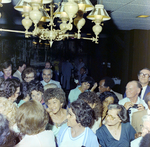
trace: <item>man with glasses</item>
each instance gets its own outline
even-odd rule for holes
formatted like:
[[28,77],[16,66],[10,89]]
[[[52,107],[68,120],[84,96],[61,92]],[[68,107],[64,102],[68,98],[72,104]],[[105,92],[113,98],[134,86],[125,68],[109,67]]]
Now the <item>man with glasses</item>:
[[150,133],[150,115],[145,115],[144,117],[143,115],[142,121],[143,119],[142,132],[142,136],[136,139],[131,142],[131,147],[139,147],[140,145],[140,143],[142,139],[146,134]]
[[28,83],[36,78],[36,71],[31,67],[29,67],[25,69],[22,73],[22,77],[23,81],[27,82]]
[[140,69],[138,76],[139,81],[142,86],[142,89],[140,97],[142,99],[144,99],[147,93],[150,92],[150,86],[148,86],[150,79],[150,69],[146,68],[145,68],[141,70]]

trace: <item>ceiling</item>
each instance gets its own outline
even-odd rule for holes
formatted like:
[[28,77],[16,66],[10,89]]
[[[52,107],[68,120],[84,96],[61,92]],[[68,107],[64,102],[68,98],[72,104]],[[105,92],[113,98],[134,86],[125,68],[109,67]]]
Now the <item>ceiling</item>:
[[[104,7],[109,14],[111,18],[111,20],[104,22],[104,26],[106,24],[107,27],[104,28],[108,29],[106,28],[113,29],[126,30],[139,29],[146,30],[150,30],[150,17],[146,18],[137,18],[137,16],[142,15],[150,15],[150,0],[98,0],[98,2],[95,0],[91,0],[91,1],[93,4],[94,5],[98,3],[102,3],[104,6]],[[22,17],[21,18],[21,13],[15,10],[14,7],[17,3],[20,0],[12,0],[12,2],[8,4],[3,4],[3,7],[0,7],[0,12],[2,13],[2,17],[0,19],[0,28],[7,29],[20,30],[24,31],[25,30],[22,25],[21,23]],[[92,22],[90,25],[86,25],[86,31],[88,28],[93,26]],[[54,0],[54,3],[57,3],[61,0]],[[87,20],[87,24],[91,22]]]

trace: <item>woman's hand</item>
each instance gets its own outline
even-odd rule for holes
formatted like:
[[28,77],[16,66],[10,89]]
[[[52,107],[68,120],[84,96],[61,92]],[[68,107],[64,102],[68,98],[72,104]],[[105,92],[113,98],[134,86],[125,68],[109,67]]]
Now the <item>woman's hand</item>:
[[91,93],[92,92],[96,89],[97,85],[97,83],[95,83],[91,89]]

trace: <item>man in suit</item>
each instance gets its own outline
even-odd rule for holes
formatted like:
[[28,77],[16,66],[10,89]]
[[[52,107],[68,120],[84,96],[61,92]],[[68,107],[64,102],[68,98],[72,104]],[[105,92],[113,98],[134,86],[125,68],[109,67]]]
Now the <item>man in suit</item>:
[[111,89],[113,88],[115,84],[112,78],[108,77],[106,77],[102,79],[101,80],[99,83],[99,88],[98,86],[100,94],[106,91],[110,91],[114,93],[118,98],[120,101],[123,97],[122,94],[116,92]]
[[21,76],[22,72],[26,67],[26,63],[22,61],[20,61],[17,66],[17,70],[13,75],[13,76],[18,78],[20,81],[21,83],[22,81],[22,77]]
[[43,73],[42,74],[43,80],[41,82],[44,87],[45,85],[53,83],[57,85],[58,88],[61,88],[60,82],[58,82],[54,80],[51,79],[53,75],[53,71],[50,69],[43,69]]
[[5,80],[9,78],[12,79],[19,79],[13,76],[12,75],[12,62],[11,61],[7,61],[3,63],[2,66],[3,73],[4,73],[1,77],[5,79]]
[[137,133],[142,131],[142,127],[143,123],[142,118],[144,115],[150,115],[150,91],[148,94],[147,92],[147,96],[146,94],[144,101],[145,99],[146,104],[148,105],[148,109],[146,109],[142,111],[138,111],[134,113],[133,112],[131,125],[133,126]]
[[[141,70],[140,70],[138,74],[138,78],[139,82],[142,86],[142,90],[140,96],[141,99],[144,99],[147,93],[150,92],[150,86],[148,86],[150,79],[150,69],[146,68],[145,68]],[[124,97],[126,97],[126,93],[125,92]]]
[[138,76],[139,81],[142,86],[142,89],[140,97],[142,99],[144,99],[147,93],[150,92],[150,86],[148,86],[150,79],[150,69],[146,68],[145,68],[141,70],[140,69]]

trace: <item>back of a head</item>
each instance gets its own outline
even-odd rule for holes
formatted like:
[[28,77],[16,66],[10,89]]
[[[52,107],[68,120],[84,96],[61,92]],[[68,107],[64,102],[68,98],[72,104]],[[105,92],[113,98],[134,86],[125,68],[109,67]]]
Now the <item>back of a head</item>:
[[87,127],[91,125],[93,122],[93,118],[94,112],[90,106],[83,100],[81,99],[77,99],[77,100],[71,103],[70,106],[70,107],[75,115],[76,115],[76,119],[77,123],[80,123],[83,127]]
[[30,100],[32,101],[29,101],[23,104],[19,107],[18,112],[16,115],[16,117],[17,125],[20,131],[24,134],[33,135],[33,134],[37,134],[44,130],[45,130],[45,128],[48,122],[48,115],[46,111],[40,102],[34,100]]
[[58,88],[58,86],[56,84],[52,83],[48,84],[44,86],[44,91],[45,91],[50,88]]
[[113,88],[115,84],[112,78],[108,77],[104,77],[104,78],[100,80],[105,80],[105,84],[104,85],[105,87],[109,87],[111,90]]
[[88,92],[84,92],[79,95],[78,99],[82,99],[84,101],[89,104],[94,111],[94,117],[97,121],[100,116],[101,118],[102,106],[101,102],[98,96],[95,92],[87,91]]

